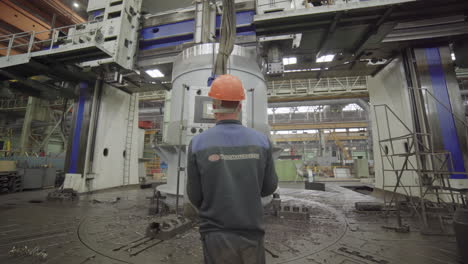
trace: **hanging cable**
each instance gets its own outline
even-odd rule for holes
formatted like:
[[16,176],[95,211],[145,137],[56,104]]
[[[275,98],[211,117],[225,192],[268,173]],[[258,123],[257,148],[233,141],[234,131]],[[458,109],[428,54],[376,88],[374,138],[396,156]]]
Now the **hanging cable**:
[[223,0],[223,10],[221,26],[219,50],[216,59],[214,67],[214,74],[218,75],[227,74],[227,63],[230,56],[233,50],[235,42],[236,34],[236,18],[235,5],[234,0]]
[[61,118],[60,123],[61,130],[63,135],[65,135],[66,134],[64,126],[65,120],[67,112],[66,112],[68,108],[68,99],[65,99],[64,105],[63,106]]

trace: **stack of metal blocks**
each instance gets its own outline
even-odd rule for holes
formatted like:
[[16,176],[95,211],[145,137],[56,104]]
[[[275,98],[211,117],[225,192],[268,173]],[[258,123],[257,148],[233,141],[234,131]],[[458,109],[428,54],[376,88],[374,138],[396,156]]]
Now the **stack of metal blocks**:
[[22,191],[22,180],[20,176],[18,175],[16,171],[1,171],[0,174],[0,193],[9,193]]

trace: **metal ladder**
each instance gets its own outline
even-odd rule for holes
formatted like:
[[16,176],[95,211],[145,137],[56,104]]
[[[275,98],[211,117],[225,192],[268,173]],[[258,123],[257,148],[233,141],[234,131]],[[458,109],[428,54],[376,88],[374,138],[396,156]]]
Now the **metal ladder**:
[[130,171],[131,163],[132,144],[134,125],[134,117],[136,109],[136,95],[132,94],[130,98],[128,115],[127,122],[127,130],[125,144],[124,166],[123,177],[123,185],[128,185],[130,182],[130,177],[131,169]]

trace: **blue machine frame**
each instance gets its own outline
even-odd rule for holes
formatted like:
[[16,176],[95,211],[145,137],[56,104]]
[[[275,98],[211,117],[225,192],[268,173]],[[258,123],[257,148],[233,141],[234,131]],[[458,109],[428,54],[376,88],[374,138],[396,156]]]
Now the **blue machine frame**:
[[73,134],[72,146],[71,150],[70,163],[68,173],[77,173],[78,169],[78,160],[80,148],[80,140],[84,114],[86,98],[85,94],[89,84],[86,82],[82,82],[80,85],[80,93],[78,106],[77,113],[76,125]]
[[[454,118],[452,111],[445,73],[443,67],[440,53],[438,48],[425,48],[425,54],[427,59],[429,74],[431,79],[434,95],[439,102],[436,103],[437,110],[439,119],[443,142],[445,149],[451,153],[453,164],[452,171],[460,173],[466,173],[463,156],[460,146],[460,143]],[[462,174],[452,174],[451,179],[466,179],[468,175]],[[451,109],[446,109],[445,105],[450,108]]]
[[[148,50],[173,46],[189,42],[194,40],[195,26],[195,20],[192,19],[179,22],[155,26],[142,29],[140,43],[140,50]],[[236,14],[237,36],[255,35],[255,27],[253,22],[255,11],[243,11]],[[219,37],[219,30],[221,23],[221,16],[216,16],[216,37]]]

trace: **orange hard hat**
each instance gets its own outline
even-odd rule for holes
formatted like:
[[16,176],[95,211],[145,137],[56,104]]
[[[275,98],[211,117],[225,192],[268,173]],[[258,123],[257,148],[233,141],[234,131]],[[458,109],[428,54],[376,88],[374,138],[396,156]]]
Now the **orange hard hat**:
[[216,78],[213,82],[209,91],[208,96],[214,99],[225,101],[241,101],[245,99],[245,92],[241,80],[237,77],[231,75],[225,74],[227,75],[221,75]]

